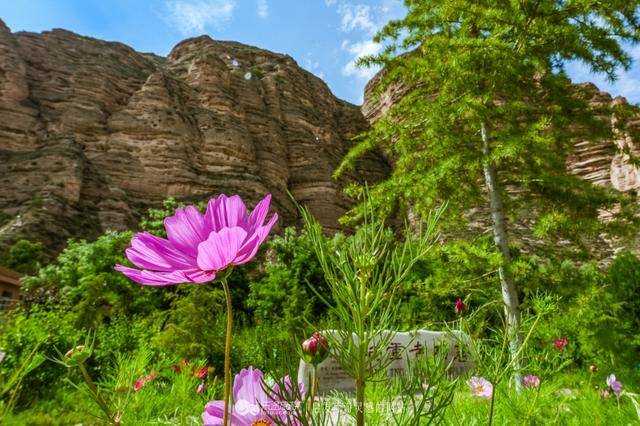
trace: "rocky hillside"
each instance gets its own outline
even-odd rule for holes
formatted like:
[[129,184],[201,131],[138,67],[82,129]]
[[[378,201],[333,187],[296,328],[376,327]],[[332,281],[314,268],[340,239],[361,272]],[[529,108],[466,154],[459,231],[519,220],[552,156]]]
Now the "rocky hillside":
[[[580,141],[575,144],[573,151],[566,161],[567,169],[577,176],[596,185],[631,194],[636,197],[640,197],[640,167],[634,160],[640,158],[640,111],[636,108],[628,108],[637,112],[627,118],[624,130],[615,130],[615,140],[605,141]],[[378,96],[373,95],[384,74],[382,70],[366,85],[362,110],[370,125],[374,123],[405,95],[407,89],[401,84],[392,84]],[[624,240],[615,239],[603,234],[596,239],[587,243],[592,253],[600,259],[610,258],[619,249],[628,248],[640,255],[640,235],[627,235]],[[534,224],[529,216],[531,206],[526,206],[521,213],[521,219],[511,224],[510,231],[515,240],[519,242],[521,250],[526,251],[543,244],[542,240],[532,237],[531,229]],[[594,108],[605,105],[629,105],[623,97],[612,98],[608,93],[601,91],[590,82],[578,85],[581,92]],[[470,233],[487,232],[490,222],[490,214],[488,206],[479,206],[470,212],[471,219],[469,226]],[[513,196],[517,198],[522,188],[511,186],[506,189]],[[611,218],[611,212],[601,211],[600,219],[605,220]],[[568,245],[568,241],[558,240],[554,243],[561,246]],[[602,117],[610,120],[613,126],[615,118]],[[389,163],[394,161],[389,157]]]
[[[630,192],[640,196],[640,167],[631,163],[630,158],[640,158],[640,143],[634,141],[630,134],[640,134],[640,111],[627,122],[627,132],[619,132],[616,140],[602,142],[582,141],[576,144],[574,152],[567,160],[567,166],[573,173],[594,184],[609,187],[624,192]],[[383,74],[379,73],[366,86],[362,111],[369,122],[374,123],[400,99],[407,90],[399,84],[393,85],[375,100],[374,92]],[[590,83],[580,84],[582,91],[586,94],[592,105],[621,104],[627,104],[626,100],[621,97],[613,98],[608,93],[600,91],[596,86]]]
[[[308,206],[325,227],[336,230],[338,217],[351,205],[340,190],[344,182],[332,181],[331,174],[348,148],[350,139],[368,126],[358,107],[335,98],[324,82],[298,66],[291,57],[232,42],[215,41],[206,36],[185,40],[174,48],[167,58],[137,52],[122,44],[98,40],[57,29],[39,34],[23,32],[13,33],[0,20],[0,250],[19,238],[39,240],[54,252],[70,237],[92,238],[107,229],[134,228],[144,210],[170,196],[186,200],[201,199],[221,192],[238,193],[254,203],[266,193],[274,195],[274,207],[283,217],[281,225],[297,224],[298,215],[286,191]],[[373,154],[362,161],[356,173],[344,179],[377,180],[389,172],[384,158]]]

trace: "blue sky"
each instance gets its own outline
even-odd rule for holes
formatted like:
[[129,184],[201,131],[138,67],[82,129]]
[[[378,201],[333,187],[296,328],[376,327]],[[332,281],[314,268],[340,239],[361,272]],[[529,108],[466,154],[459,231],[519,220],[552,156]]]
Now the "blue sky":
[[[401,0],[18,0],[5,0],[0,3],[0,17],[14,31],[44,31],[53,28],[64,28],[86,36],[122,42],[140,51],[166,55],[177,43],[186,38],[206,33],[215,39],[233,40],[290,55],[302,66],[325,80],[337,97],[361,104],[363,87],[376,70],[359,69],[354,66],[354,59],[364,54],[376,53],[379,48],[370,38],[387,20],[402,16],[403,9]],[[617,83],[606,82],[602,76],[594,76],[579,64],[569,64],[567,70],[574,81],[593,81],[602,89],[616,95],[624,96],[633,103],[640,103],[640,46],[628,47],[635,61],[631,70],[621,73]]]

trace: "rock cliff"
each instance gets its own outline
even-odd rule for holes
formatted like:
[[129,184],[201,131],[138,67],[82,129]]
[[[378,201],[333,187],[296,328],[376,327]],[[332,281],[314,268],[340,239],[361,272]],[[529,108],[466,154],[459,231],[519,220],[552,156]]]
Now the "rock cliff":
[[[625,131],[616,132],[617,136],[616,140],[599,142],[583,141],[577,143],[572,154],[567,160],[567,167],[574,174],[594,184],[609,187],[624,192],[630,192],[640,196],[640,170],[637,165],[633,164],[632,158],[640,158],[640,146],[631,135],[640,135],[640,110],[627,121]],[[366,86],[362,111],[369,122],[374,123],[397,102],[401,99],[406,92],[405,88],[398,84],[392,85],[375,100],[373,93],[384,73],[378,73]],[[608,93],[601,91],[594,85],[590,83],[585,83],[578,85],[592,105],[628,104],[623,97],[612,98]]]
[[374,154],[363,159],[355,173],[335,182],[331,175],[350,145],[350,139],[368,126],[358,107],[337,99],[321,80],[299,67],[291,57],[232,42],[213,41],[208,35],[186,40],[177,45],[166,58],[137,52],[123,44],[98,40],[57,29],[42,33],[12,32],[0,21],[0,250],[21,237],[42,241],[52,252],[62,247],[68,237],[93,238],[107,229],[134,228],[144,210],[170,196],[185,200],[202,199],[221,192],[242,194],[252,205],[266,193],[274,194],[274,208],[282,217],[281,226],[298,223],[297,211],[286,192],[308,206],[327,229],[338,229],[337,218],[352,204],[340,190],[345,181],[354,179],[375,181],[388,174],[389,166],[382,157]]
[[[627,115],[623,128],[614,130],[614,139],[601,141],[583,140],[576,143],[566,161],[567,171],[595,185],[627,193],[640,200],[640,116],[640,109],[630,106],[623,97],[614,98],[609,94],[600,90],[592,83],[577,84],[578,90],[596,111],[603,106],[618,105]],[[365,88],[364,103],[361,110],[371,125],[384,115],[396,103],[400,101],[407,91],[406,87],[398,83],[390,84],[385,91],[375,96],[374,93],[384,75],[384,70],[373,77]],[[630,249],[640,256],[640,236],[636,233],[622,238],[601,234],[595,239],[584,241],[587,247],[598,259],[611,259],[616,252],[623,248]],[[510,223],[510,232],[523,251],[530,251],[545,243],[530,233],[535,223],[531,218],[532,205],[522,205],[521,210],[515,215],[520,218]],[[475,235],[488,232],[490,225],[490,211],[487,205],[476,207],[469,212],[469,228],[461,230],[459,235]],[[515,199],[523,193],[522,188],[510,184],[506,191]],[[613,211],[601,210],[599,216],[600,220],[606,221],[611,219]],[[553,243],[560,247],[571,245],[568,241],[556,238]],[[616,128],[615,117],[601,117]],[[393,163],[393,158],[387,158],[389,163]],[[620,210],[615,206],[614,211]]]

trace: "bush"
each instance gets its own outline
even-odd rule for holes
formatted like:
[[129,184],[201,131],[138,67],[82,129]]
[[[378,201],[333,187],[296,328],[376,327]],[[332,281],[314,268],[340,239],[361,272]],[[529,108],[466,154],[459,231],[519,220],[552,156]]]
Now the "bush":
[[164,352],[177,359],[186,358],[193,359],[197,358],[206,359],[218,371],[222,371],[225,345],[225,299],[222,289],[204,284],[177,287],[169,310],[165,314],[165,325],[153,339],[153,346],[158,351]]
[[76,323],[79,328],[95,328],[117,316],[147,315],[167,306],[165,289],[140,286],[114,270],[114,264],[125,263],[124,250],[133,235],[129,232],[108,232],[94,242],[78,241],[70,241],[67,247],[58,257],[55,263],[40,269],[36,275],[24,278],[23,293],[23,302],[25,306],[38,305],[62,307],[75,314]]
[[[5,359],[0,365],[0,379],[5,379],[20,366],[35,346],[39,345],[40,352],[48,356],[54,356],[58,350],[67,350],[84,337],[84,333],[75,327],[72,319],[61,310],[47,310],[35,307],[28,312],[18,309],[13,311],[5,320],[0,329],[0,350],[6,353]],[[17,409],[29,405],[38,400],[52,397],[58,390],[58,386],[65,388],[60,379],[67,373],[65,368],[50,362],[46,361],[25,378],[22,388],[28,390],[21,393],[16,405]],[[45,382],[49,386],[41,386]]]
[[43,258],[43,246],[41,242],[34,242],[23,239],[16,242],[9,250],[6,256],[0,263],[1,263],[11,269],[24,274],[32,274],[37,271]]
[[[0,365],[0,378],[6,377],[19,366],[32,349],[39,343],[39,352],[50,358],[65,352],[84,341],[88,333],[92,332],[95,339],[94,356],[89,364],[91,370],[99,379],[103,367],[111,362],[116,354],[131,353],[136,351],[150,339],[154,331],[151,319],[143,317],[115,317],[110,324],[93,330],[77,327],[77,319],[75,314],[62,308],[54,309],[45,309],[34,305],[30,310],[18,309],[7,316],[0,330],[0,350],[6,353],[5,359]],[[69,388],[63,379],[67,376],[68,372],[65,368],[53,362],[46,361],[24,379],[24,388],[29,391],[22,393],[18,405],[27,405],[38,399],[52,398],[59,388]],[[45,382],[49,386],[41,386]]]
[[[248,308],[252,310],[254,319],[257,324],[273,324],[277,322],[278,326],[291,332],[306,327],[307,321],[320,319],[326,313],[326,306],[318,297],[315,292],[319,293],[325,298],[330,299],[325,280],[309,238],[304,231],[299,232],[294,228],[287,228],[282,237],[277,236],[272,238],[268,245],[271,261],[267,264],[263,277],[249,284],[250,290],[246,304]],[[337,246],[344,237],[339,235],[330,240],[332,245]]]
[[639,327],[637,295],[640,290],[640,259],[629,253],[621,253],[607,270],[601,270],[595,262],[577,265],[569,261],[554,262],[532,257],[520,260],[522,289],[528,300],[534,292],[542,290],[560,296],[561,300],[559,312],[548,320],[536,336],[537,346],[543,348],[550,348],[556,338],[564,337],[570,340],[566,350],[574,363],[584,366],[594,363],[601,365],[620,367],[624,365],[632,365],[639,355],[640,343],[637,336]]
[[[470,308],[481,306],[500,297],[497,282],[498,257],[489,238],[482,238],[472,241],[455,240],[434,247],[422,261],[417,262],[406,285],[400,290],[401,308],[401,328],[409,329],[418,327],[437,328],[441,322],[456,320],[454,306],[457,299],[463,299]],[[483,311],[483,315],[477,317],[473,325],[476,333],[486,329],[487,323],[494,324],[499,320],[493,316],[493,311]]]

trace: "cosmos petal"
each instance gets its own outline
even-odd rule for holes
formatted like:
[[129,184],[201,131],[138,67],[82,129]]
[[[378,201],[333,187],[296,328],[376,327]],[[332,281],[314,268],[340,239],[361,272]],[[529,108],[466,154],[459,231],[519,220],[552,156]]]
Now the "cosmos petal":
[[210,231],[219,231],[226,227],[234,227],[238,226],[243,228],[247,228],[247,214],[246,207],[241,198],[237,195],[230,197],[222,194],[214,200],[210,200],[205,215],[205,227]]
[[[202,414],[203,426],[219,426],[223,424],[224,402],[220,400],[218,401],[211,401],[205,405],[205,410]],[[246,420],[241,416],[233,412],[229,419],[232,426],[250,426],[251,422]]]
[[237,374],[234,381],[233,396],[234,401],[244,400],[250,404],[261,404],[263,405],[269,400],[262,386],[263,373],[261,371],[250,366]]
[[145,270],[141,270],[130,268],[119,264],[115,266],[116,270],[123,273],[127,277],[136,282],[143,285],[156,286],[166,286],[189,282],[184,270],[178,270],[170,272],[161,272]]
[[175,215],[165,219],[164,223],[168,239],[176,248],[190,256],[195,257],[197,254],[197,245],[208,237],[204,216],[193,206],[189,206],[184,209],[176,209]]
[[167,272],[179,269],[189,269],[197,266],[195,259],[179,251],[167,240],[155,236],[146,232],[136,234],[131,241],[131,247],[125,251],[128,258],[133,264],[141,268]]
[[254,231],[256,229],[262,225],[269,211],[270,203],[272,197],[269,193],[267,196],[258,203],[252,212],[249,218],[248,223],[248,230],[251,235]]
[[233,263],[243,242],[246,239],[247,233],[242,227],[232,227],[230,228],[224,228],[218,232],[211,232],[208,239],[199,244],[197,250],[197,262],[200,269],[207,271],[219,271],[224,269]]
[[253,259],[261,245],[264,241],[269,233],[272,227],[279,218],[276,212],[267,224],[267,225],[259,227],[252,236],[245,241],[239,251],[236,258],[233,263],[235,265],[241,265]]

